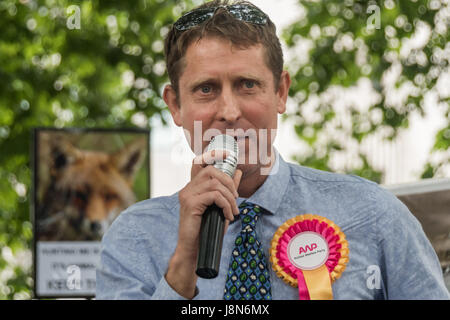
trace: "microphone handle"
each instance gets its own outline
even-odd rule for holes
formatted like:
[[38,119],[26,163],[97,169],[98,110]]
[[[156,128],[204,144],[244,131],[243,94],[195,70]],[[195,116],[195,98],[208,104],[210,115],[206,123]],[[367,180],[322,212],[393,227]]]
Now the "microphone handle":
[[202,220],[199,237],[199,249],[196,273],[199,277],[209,279],[215,278],[218,274],[219,270],[223,239],[224,234],[225,220],[222,209],[215,204],[211,204],[205,211],[202,217]]

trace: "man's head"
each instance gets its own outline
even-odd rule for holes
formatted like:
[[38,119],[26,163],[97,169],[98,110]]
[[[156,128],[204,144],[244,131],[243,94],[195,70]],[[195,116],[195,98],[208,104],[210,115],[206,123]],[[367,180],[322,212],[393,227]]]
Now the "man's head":
[[194,42],[206,37],[216,37],[228,40],[235,46],[243,49],[260,43],[265,51],[265,62],[273,74],[275,87],[278,88],[280,76],[283,69],[283,56],[280,42],[276,34],[276,28],[272,21],[258,8],[249,2],[245,1],[214,0],[198,7],[179,19],[173,26],[165,40],[165,52],[166,62],[169,78],[175,91],[179,96],[179,78],[183,72],[186,64],[184,59],[188,46]]
[[257,168],[270,167],[272,156],[272,144],[276,134],[278,114],[284,113],[290,82],[289,74],[283,70],[283,60],[279,41],[275,33],[275,26],[263,12],[247,2],[223,6],[225,1],[213,1],[194,10],[180,18],[174,25],[166,40],[167,67],[172,84],[165,87],[163,97],[168,106],[176,125],[184,128],[189,144],[196,155],[203,153],[211,138],[218,134],[229,134],[237,137],[239,148],[238,166],[242,170],[244,179],[248,174],[257,172]]

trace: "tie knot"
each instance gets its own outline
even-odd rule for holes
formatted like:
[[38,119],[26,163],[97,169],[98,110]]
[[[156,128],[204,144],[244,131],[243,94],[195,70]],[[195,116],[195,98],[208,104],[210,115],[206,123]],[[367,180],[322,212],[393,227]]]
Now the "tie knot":
[[242,224],[242,230],[245,231],[250,231],[254,228],[259,217],[262,211],[261,207],[252,203],[248,202],[244,202],[239,206],[240,212],[240,217]]

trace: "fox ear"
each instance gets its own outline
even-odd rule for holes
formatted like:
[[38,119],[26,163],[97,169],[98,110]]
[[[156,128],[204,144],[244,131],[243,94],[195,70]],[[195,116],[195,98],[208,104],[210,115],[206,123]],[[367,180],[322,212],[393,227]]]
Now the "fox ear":
[[147,148],[146,144],[147,140],[144,138],[140,138],[130,143],[117,152],[111,156],[111,162],[126,179],[130,185],[133,183],[136,173],[140,168],[145,158]]
[[54,176],[67,165],[74,162],[81,157],[81,153],[70,141],[65,138],[61,136],[55,136],[50,139],[50,137],[44,142],[47,143],[48,156],[50,171],[50,175]]

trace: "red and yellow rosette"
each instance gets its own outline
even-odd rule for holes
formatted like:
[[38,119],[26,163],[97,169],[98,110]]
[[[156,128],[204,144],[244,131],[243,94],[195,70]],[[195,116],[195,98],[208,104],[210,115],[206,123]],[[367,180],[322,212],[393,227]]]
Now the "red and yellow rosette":
[[336,224],[321,216],[310,214],[305,214],[292,218],[281,225],[275,233],[271,243],[270,256],[272,267],[278,276],[288,284],[299,289],[299,300],[329,300],[333,299],[331,284],[340,277],[348,262],[349,248],[344,234]]

